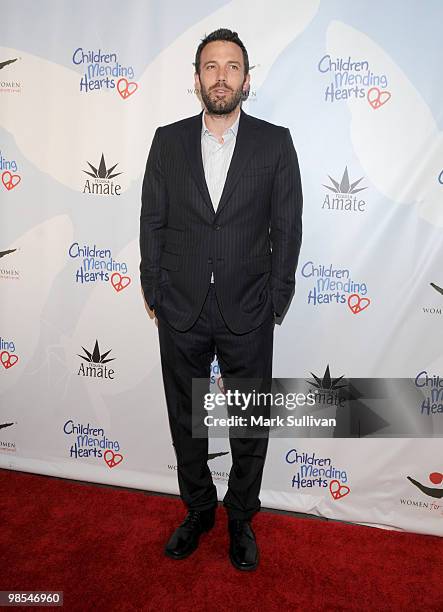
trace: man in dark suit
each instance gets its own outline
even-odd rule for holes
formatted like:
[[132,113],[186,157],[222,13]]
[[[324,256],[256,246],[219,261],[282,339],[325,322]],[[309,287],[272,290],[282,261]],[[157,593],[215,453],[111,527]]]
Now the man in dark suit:
[[[163,378],[172,438],[176,454],[180,494],[189,511],[185,520],[173,533],[165,548],[166,555],[181,560],[197,549],[200,535],[214,526],[217,493],[208,465],[208,439],[192,436],[192,379],[209,379],[211,363],[216,353],[224,385],[231,379],[259,379],[268,387],[272,378],[272,357],[275,316],[281,316],[292,296],[302,235],[302,193],[298,161],[289,130],[249,116],[241,108],[241,102],[248,97],[250,80],[248,54],[237,33],[222,28],[207,36],[198,46],[195,62],[195,85],[205,109],[197,115],[157,129],[152,142],[143,183],[140,226],[141,282],[146,302],[157,316]],[[230,437],[232,463],[227,492],[223,501],[228,513],[231,563],[240,570],[254,570],[258,562],[258,549],[251,523],[252,516],[260,509],[259,494],[268,442],[268,437],[247,437]]]

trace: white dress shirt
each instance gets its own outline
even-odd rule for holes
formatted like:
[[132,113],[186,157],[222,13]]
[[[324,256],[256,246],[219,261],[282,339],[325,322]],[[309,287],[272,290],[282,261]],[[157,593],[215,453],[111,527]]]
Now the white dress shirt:
[[[240,116],[239,111],[236,121],[223,133],[223,143],[220,143],[215,135],[210,132],[205,124],[205,110],[202,114],[202,129],[201,136],[202,158],[206,182],[214,209],[216,212],[222,194],[235,145],[237,135]],[[213,273],[211,277],[211,283],[215,282]]]

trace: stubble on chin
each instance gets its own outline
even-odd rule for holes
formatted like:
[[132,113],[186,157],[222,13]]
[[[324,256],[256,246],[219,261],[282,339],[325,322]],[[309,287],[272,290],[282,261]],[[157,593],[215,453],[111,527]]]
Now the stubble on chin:
[[215,98],[215,101],[211,95],[213,93],[201,90],[202,99],[209,114],[220,115],[225,115],[233,112],[242,98],[242,90],[231,92],[228,100]]

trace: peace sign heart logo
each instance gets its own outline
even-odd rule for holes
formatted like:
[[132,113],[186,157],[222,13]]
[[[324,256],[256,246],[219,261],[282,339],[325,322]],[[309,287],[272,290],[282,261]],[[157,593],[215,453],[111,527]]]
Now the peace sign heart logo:
[[117,272],[111,275],[111,283],[114,288],[117,292],[119,292],[126,288],[131,282],[131,278],[127,276],[123,276]]
[[329,485],[329,489],[332,496],[334,500],[337,500],[342,498],[349,494],[350,490],[349,486],[344,485],[340,485],[342,484],[337,480],[332,480]]
[[13,174],[9,171],[4,171],[1,176],[4,187],[9,191],[16,187],[20,182],[21,181],[21,177],[19,175]]
[[108,449],[104,454],[104,459],[110,469],[116,466],[123,461],[123,457],[121,454],[115,453],[111,450]]
[[391,97],[391,93],[385,90],[381,90],[377,87],[373,87],[368,90],[367,97],[369,103],[374,110],[379,108],[388,102]]
[[370,303],[370,298],[363,298],[359,296],[360,295],[356,294],[351,294],[348,298],[347,302],[349,307],[353,314],[357,314],[368,307]]
[[19,358],[17,355],[11,354],[7,351],[5,350],[0,353],[0,361],[4,368],[8,369],[13,366],[18,362]]
[[118,92],[123,99],[126,99],[136,92],[138,88],[138,84],[135,82],[130,82],[125,78],[121,78],[117,83],[117,88]]

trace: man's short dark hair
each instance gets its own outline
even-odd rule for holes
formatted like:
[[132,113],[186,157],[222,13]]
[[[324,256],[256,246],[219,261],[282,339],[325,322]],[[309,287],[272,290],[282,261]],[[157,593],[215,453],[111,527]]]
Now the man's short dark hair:
[[225,28],[221,28],[206,36],[199,45],[196,52],[195,62],[194,64],[196,73],[200,74],[200,63],[201,53],[204,47],[211,42],[220,41],[226,41],[236,43],[241,49],[243,54],[244,66],[244,74],[247,75],[249,71],[249,64],[248,53],[243,43],[240,39],[237,33]]

